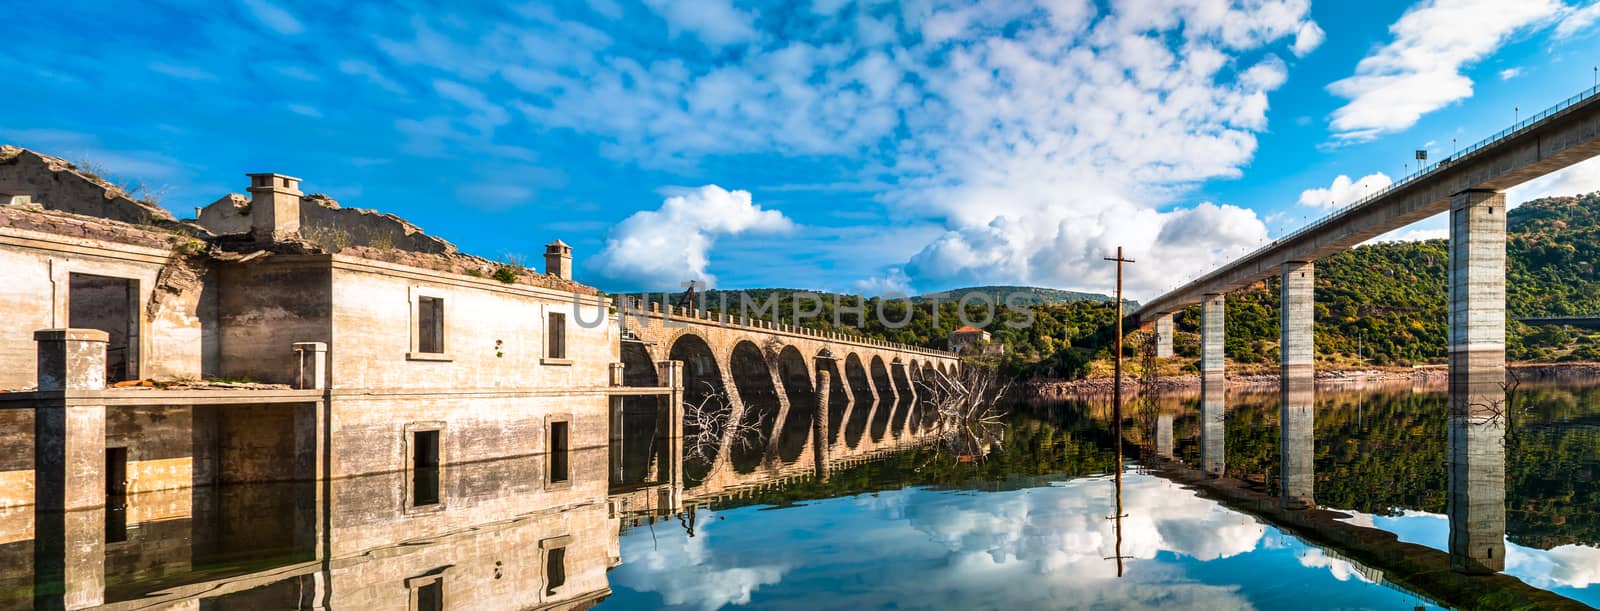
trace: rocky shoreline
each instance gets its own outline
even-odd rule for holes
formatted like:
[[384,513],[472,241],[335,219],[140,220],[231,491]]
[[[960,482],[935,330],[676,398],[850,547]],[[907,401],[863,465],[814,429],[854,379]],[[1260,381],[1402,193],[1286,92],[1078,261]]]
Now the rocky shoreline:
[[[1421,386],[1442,385],[1448,380],[1448,369],[1444,366],[1430,366],[1408,369],[1351,369],[1317,370],[1316,377],[1317,386],[1330,386],[1344,384],[1393,383],[1408,383]],[[1523,382],[1600,379],[1600,363],[1522,363],[1508,365],[1508,381]],[[1036,379],[1023,383],[1023,393],[1029,399],[1053,399],[1112,393],[1114,381],[1110,376],[1077,380]],[[1228,388],[1266,388],[1278,385],[1280,376],[1276,373],[1227,375],[1224,382]],[[1153,384],[1156,391],[1163,392],[1199,391],[1202,381],[1198,374],[1157,378]],[[1144,380],[1127,376],[1123,381],[1123,392],[1137,394],[1145,388]]]

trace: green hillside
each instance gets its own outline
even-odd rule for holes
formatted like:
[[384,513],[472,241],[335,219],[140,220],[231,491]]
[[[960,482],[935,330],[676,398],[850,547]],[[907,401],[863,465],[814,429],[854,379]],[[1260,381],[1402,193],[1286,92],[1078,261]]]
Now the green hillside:
[[[1319,360],[1325,365],[1362,366],[1443,363],[1445,359],[1447,243],[1441,240],[1369,244],[1317,261],[1316,340]],[[857,297],[821,293],[820,315],[803,326],[943,349],[948,333],[963,324],[957,312],[959,296],[976,290],[993,294],[1028,293],[1030,304],[1023,313],[1000,306],[985,328],[1007,348],[1000,364],[1008,371],[1025,376],[1076,377],[1106,368],[1115,319],[1108,296],[1030,287],[986,286],[935,293],[915,299],[908,323],[905,301],[873,298],[862,301],[866,317],[842,310],[835,325],[835,302],[845,310],[857,305]],[[1600,314],[1600,192],[1583,196],[1547,198],[1527,203],[1508,214],[1508,318]],[[1226,353],[1236,363],[1274,364],[1278,357],[1278,290],[1274,279],[1228,295]],[[1600,361],[1600,331],[1508,322],[1508,357],[1517,361]],[[792,323],[795,311],[794,289],[756,289],[728,292],[728,312],[739,314],[739,292],[759,303],[777,296],[777,319]],[[1178,314],[1175,350],[1179,356],[1198,357],[1198,306]],[[967,321],[983,322],[987,314],[976,300],[967,309]],[[711,310],[720,312],[723,292],[707,290],[705,298]],[[1136,357],[1139,335],[1130,335],[1124,354]],[[888,324],[876,316],[880,303]],[[809,311],[814,304],[802,301],[801,308]]]

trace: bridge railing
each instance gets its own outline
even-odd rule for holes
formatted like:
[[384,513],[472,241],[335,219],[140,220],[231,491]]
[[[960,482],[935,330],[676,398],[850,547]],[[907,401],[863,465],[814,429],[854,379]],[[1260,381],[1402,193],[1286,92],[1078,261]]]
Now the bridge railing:
[[1234,261],[1242,261],[1267,252],[1335,221],[1350,211],[1382,198],[1399,189],[1407,187],[1474,156],[1482,150],[1499,143],[1524,130],[1561,112],[1584,103],[1600,94],[1600,86],[1594,86],[1578,93],[1469,146],[1459,149],[1450,156],[1424,167],[1402,179],[1360,199],[1351,202],[1309,224],[1276,239],[1266,245],[1239,257],[1219,268],[1168,291],[1170,293],[1208,282],[1228,268]]
[[[725,313],[711,311],[707,309],[693,309],[681,306],[672,306],[663,310],[658,302],[651,301],[648,306],[648,314],[666,319],[699,320],[764,332],[775,332],[814,337],[859,345],[871,346],[943,358],[957,358],[956,354],[946,351],[853,335],[841,332],[817,330],[779,322],[746,318],[742,321]],[[638,309],[627,312],[617,312],[621,316],[637,315]]]

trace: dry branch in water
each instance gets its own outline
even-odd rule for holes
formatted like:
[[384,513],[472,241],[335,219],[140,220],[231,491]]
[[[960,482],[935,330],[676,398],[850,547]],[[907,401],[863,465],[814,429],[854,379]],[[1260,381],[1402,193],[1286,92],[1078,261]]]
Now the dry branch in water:
[[1003,433],[1002,420],[1007,414],[999,405],[1010,392],[1010,382],[1001,380],[995,368],[962,367],[956,376],[949,376],[938,370],[928,370],[917,381],[924,412],[932,417],[931,429],[937,433],[943,443],[959,455],[982,455],[977,450],[985,441]]
[[730,449],[747,449],[755,447],[763,442],[761,429],[757,422],[750,422],[743,418],[734,419],[732,402],[724,391],[718,389],[709,382],[703,382],[707,388],[707,395],[697,403],[684,402],[684,445],[686,457],[708,463],[714,459],[721,447],[722,439],[726,436],[730,438]]

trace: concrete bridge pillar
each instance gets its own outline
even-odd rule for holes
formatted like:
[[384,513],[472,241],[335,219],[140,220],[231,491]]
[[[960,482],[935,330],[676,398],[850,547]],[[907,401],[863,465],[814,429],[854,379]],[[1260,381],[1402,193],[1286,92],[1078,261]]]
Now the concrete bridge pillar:
[[1225,392],[1223,377],[1219,374],[1202,377],[1201,406],[1202,429],[1201,433],[1202,451],[1202,470],[1208,477],[1222,477],[1225,472]]
[[1172,313],[1161,313],[1156,316],[1154,328],[1156,346],[1155,350],[1157,358],[1172,358],[1174,354],[1173,347],[1174,326]]
[[1280,356],[1281,372],[1284,378],[1313,375],[1314,366],[1314,264],[1310,262],[1285,262],[1280,269]]
[[71,398],[74,392],[104,390],[106,350],[109,337],[105,331],[89,329],[47,329],[34,332],[37,345],[37,383],[40,399],[35,412],[35,489],[34,588],[35,608],[72,610],[98,606],[104,603],[106,471],[105,458],[105,407],[102,401]]
[[1281,500],[1285,508],[1304,509],[1314,507],[1315,469],[1314,411],[1315,393],[1314,379],[1306,370],[1292,376],[1286,374],[1280,381],[1280,468]]
[[1214,375],[1220,377],[1224,371],[1224,357],[1225,321],[1224,311],[1225,294],[1205,294],[1201,306],[1201,350],[1200,369],[1203,377]]
[[1505,292],[1505,200],[1501,192],[1468,191],[1452,197],[1450,217],[1449,402],[1449,463],[1447,511],[1450,523],[1450,553],[1454,570],[1468,573],[1490,573],[1504,569],[1505,500],[1504,453],[1506,397],[1504,340]]

